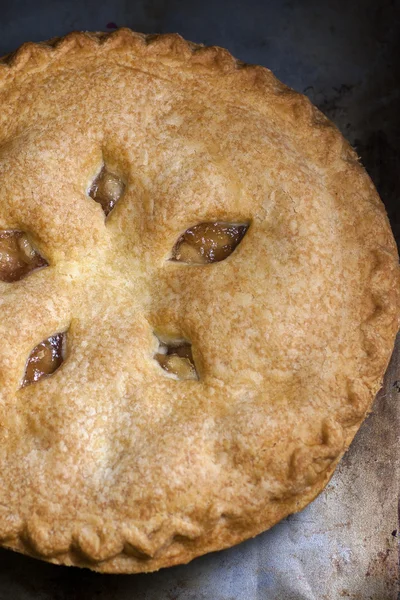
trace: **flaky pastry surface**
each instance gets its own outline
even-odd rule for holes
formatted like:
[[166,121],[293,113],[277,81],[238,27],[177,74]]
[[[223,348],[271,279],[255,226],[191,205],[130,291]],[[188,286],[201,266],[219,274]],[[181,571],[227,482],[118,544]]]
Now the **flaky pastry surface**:
[[[60,564],[86,566],[104,572],[126,573],[148,571],[188,561],[203,553],[233,545],[268,528],[287,515],[304,507],[323,489],[366,414],[379,387],[391,353],[399,319],[399,272],[396,246],[382,204],[370,180],[341,134],[307,99],[282,85],[267,69],[238,62],[224,49],[196,46],[175,35],[145,36],[124,29],[110,35],[77,33],[45,44],[27,44],[0,64],[0,230],[25,230],[50,265],[14,283],[0,282],[0,540],[3,545]],[[227,259],[214,264],[194,265],[169,261],[175,242],[189,226],[214,221],[250,224],[244,239]],[[199,380],[177,381],[166,375],[154,359],[158,346],[153,332],[190,340]],[[36,344],[58,332],[67,332],[65,363],[50,377],[21,389],[26,359]],[[102,208],[87,193],[103,164],[124,181],[124,194],[106,219]]]

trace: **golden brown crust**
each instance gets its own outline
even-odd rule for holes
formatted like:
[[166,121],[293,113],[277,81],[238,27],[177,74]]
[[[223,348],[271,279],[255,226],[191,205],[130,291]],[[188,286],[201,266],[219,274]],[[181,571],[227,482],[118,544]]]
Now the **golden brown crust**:
[[[0,538],[3,545],[56,563],[85,566],[104,572],[122,573],[148,571],[188,561],[201,554],[235,544],[262,531],[306,505],[323,489],[362,421],[382,381],[399,323],[399,274],[397,250],[382,203],[357,157],[335,127],[304,97],[284,86],[265,68],[242,64],[221,48],[207,48],[186,42],[178,35],[145,36],[123,29],[111,34],[76,33],[42,44],[26,44],[0,64],[0,173],[0,228],[27,230],[51,266],[11,286],[0,282],[1,338],[7,341],[0,350],[0,420],[2,480],[0,495]],[[236,252],[219,264],[192,267],[165,261],[179,235],[188,227],[211,219],[252,224]],[[154,360],[154,330],[190,338],[201,381],[174,381],[162,376]],[[59,372],[39,384],[18,390],[26,357],[37,343],[58,331],[68,330],[68,357]],[[85,194],[103,160],[127,183],[125,195],[106,222],[100,207]]]

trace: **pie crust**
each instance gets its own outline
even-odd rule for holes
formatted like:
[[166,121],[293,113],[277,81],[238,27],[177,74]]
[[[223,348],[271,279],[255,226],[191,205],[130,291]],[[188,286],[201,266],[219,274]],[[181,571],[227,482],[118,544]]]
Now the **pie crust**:
[[[327,118],[304,97],[283,85],[264,67],[242,64],[222,48],[197,46],[176,35],[143,35],[122,29],[110,34],[75,33],[43,44],[27,43],[0,64],[0,231],[23,231],[48,265],[14,282],[0,281],[0,466],[0,544],[58,564],[85,566],[101,572],[126,573],[157,570],[248,539],[307,505],[325,486],[368,411],[382,381],[399,324],[399,274],[397,250],[382,202],[353,150]],[[176,243],[190,227],[213,222],[249,224],[243,239],[226,259],[209,265],[171,260]],[[30,385],[22,385],[28,357],[41,342],[61,333],[66,336],[65,357],[60,369]],[[189,342],[198,378],[174,379],[155,359],[162,338]],[[89,193],[104,167],[112,177],[113,204],[108,207]]]

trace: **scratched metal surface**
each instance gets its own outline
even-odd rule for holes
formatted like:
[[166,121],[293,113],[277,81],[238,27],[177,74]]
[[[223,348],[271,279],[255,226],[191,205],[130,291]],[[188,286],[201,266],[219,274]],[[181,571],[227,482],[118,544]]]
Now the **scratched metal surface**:
[[[56,567],[6,551],[0,551],[0,600],[134,600],[335,600],[345,598],[356,600],[396,600],[398,596],[398,498],[400,483],[400,454],[399,445],[400,419],[400,347],[399,343],[387,374],[384,388],[375,402],[374,410],[364,424],[328,487],[315,502],[302,512],[287,519],[271,530],[234,548],[197,559],[191,564],[148,575],[130,576],[103,576],[84,570]],[[233,0],[192,2],[185,0],[141,0],[136,2],[89,0],[78,2],[63,0],[17,0],[0,2],[1,18],[0,54],[6,53],[28,39],[40,40],[63,34],[73,29],[107,30],[107,25],[125,25],[144,32],[176,31],[194,41],[225,46],[241,59],[269,66],[284,82],[305,93],[334,121],[357,148],[386,205],[396,237],[400,241],[400,0],[337,0],[317,1],[247,0],[244,4]]]

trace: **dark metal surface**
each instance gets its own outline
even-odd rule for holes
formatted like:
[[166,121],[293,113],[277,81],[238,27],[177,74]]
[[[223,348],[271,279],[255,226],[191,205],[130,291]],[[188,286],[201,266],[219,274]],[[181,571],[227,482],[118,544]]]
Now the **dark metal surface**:
[[[338,126],[358,151],[386,205],[398,243],[400,234],[400,0],[305,0],[301,1],[259,0],[236,1],[144,0],[137,2],[120,0],[108,1],[18,0],[13,2],[1,2],[2,34],[0,41],[0,54],[5,54],[27,40],[37,41],[64,34],[74,29],[111,30],[114,24],[145,32],[177,31],[190,40],[227,47],[239,59],[268,66],[285,83],[307,94]],[[5,551],[0,552],[0,600],[132,599],[143,600],[285,600],[351,598],[355,600],[396,600],[396,558],[397,531],[392,499],[388,494],[398,486],[398,455],[390,452],[398,437],[394,425],[398,427],[397,390],[393,385],[399,371],[395,360],[388,375],[386,390],[339,469],[339,474],[325,494],[300,516],[301,527],[321,517],[326,505],[338,508],[341,482],[354,483],[351,505],[343,508],[343,513],[362,511],[368,504],[363,485],[363,469],[372,473],[371,484],[381,491],[375,505],[380,506],[381,515],[364,514],[349,525],[365,530],[359,539],[360,553],[340,546],[340,534],[334,530],[338,554],[325,554],[324,545],[317,551],[310,547],[308,553],[315,558],[315,569],[310,568],[309,556],[290,563],[291,575],[278,582],[279,569],[268,568],[274,561],[265,553],[296,534],[296,518],[287,521],[265,534],[234,549],[198,559],[189,567],[179,567],[151,575],[129,576],[102,576],[86,571],[56,567]],[[328,577],[332,572],[341,586],[333,589]],[[375,540],[376,548],[362,548],[369,540]],[[361,557],[364,550],[371,553],[365,565]]]

